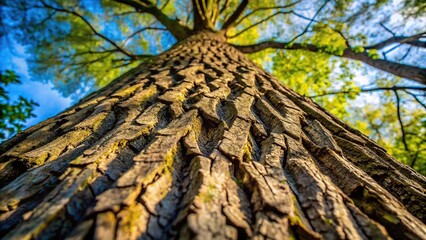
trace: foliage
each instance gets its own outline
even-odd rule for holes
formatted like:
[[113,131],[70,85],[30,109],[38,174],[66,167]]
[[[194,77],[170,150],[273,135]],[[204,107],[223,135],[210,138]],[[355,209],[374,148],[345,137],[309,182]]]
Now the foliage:
[[0,141],[4,140],[8,138],[12,135],[17,133],[22,130],[25,126],[24,124],[27,119],[31,117],[36,117],[33,113],[34,107],[39,105],[38,104],[21,96],[20,95],[17,101],[10,101],[8,93],[5,89],[5,87],[11,84],[19,84],[21,83],[18,76],[13,71],[7,70],[3,72],[0,72],[0,111]]
[[426,2],[423,0],[405,0],[404,3],[404,7],[403,12],[405,16],[413,17],[417,17],[420,16],[426,12]]
[[[368,104],[356,107],[352,109],[354,115],[360,117],[355,119],[346,119],[351,124],[363,132],[369,135],[382,146],[386,148],[388,152],[402,162],[412,167],[416,170],[424,174],[426,173],[426,169],[425,148],[424,144],[426,139],[425,123],[426,117],[425,111],[421,109],[406,107],[401,108],[404,117],[404,128],[407,145],[407,150],[404,146],[400,126],[396,112],[397,108],[393,94],[382,94],[378,104]],[[410,102],[408,101],[403,103],[409,106]]]
[[[319,103],[326,109],[379,142],[393,155],[426,175],[426,145],[425,140],[426,122],[425,93],[416,89],[420,84],[378,70],[346,57],[350,51],[364,59],[408,65],[425,68],[426,47],[421,47],[426,36],[422,27],[426,23],[425,4],[418,0],[375,0],[271,1],[252,0],[248,4],[230,27],[223,30],[230,44],[248,45],[265,41],[274,41],[286,43],[282,50],[270,49],[252,54],[249,57],[282,80],[284,84]],[[30,69],[39,80],[52,82],[64,95],[79,98],[89,91],[103,87],[116,77],[153,56],[169,48],[176,42],[172,27],[151,12],[155,8],[165,15],[175,28],[194,29],[195,17],[191,14],[193,1],[124,1],[116,0],[88,1],[43,0],[33,1],[5,1],[2,5],[2,31],[15,40],[31,49]],[[242,4],[243,0],[218,1],[219,12],[213,26],[214,30],[220,30]],[[140,4],[140,10],[123,2]],[[389,38],[406,39],[387,43]],[[409,88],[391,89],[396,86]]]

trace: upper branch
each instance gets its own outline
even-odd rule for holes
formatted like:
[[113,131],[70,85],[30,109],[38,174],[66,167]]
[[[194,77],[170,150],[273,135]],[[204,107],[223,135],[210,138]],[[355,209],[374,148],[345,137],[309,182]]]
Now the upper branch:
[[397,111],[397,115],[401,130],[402,138],[402,140],[405,150],[409,152],[409,149],[406,140],[406,135],[405,131],[404,126],[401,115],[400,98],[397,91],[395,90],[393,90],[396,97]]
[[48,8],[58,12],[63,12],[76,16],[84,22],[91,30],[95,35],[103,39],[115,47],[118,51],[131,58],[134,58],[134,55],[126,50],[117,45],[115,42],[108,38],[104,35],[98,32],[89,22],[89,21],[80,14],[74,11],[59,8],[49,5],[42,0],[41,1],[44,7]]
[[213,30],[214,28],[215,22],[219,13],[220,9],[219,8],[219,3],[216,1],[194,0],[192,0],[193,10],[194,26],[194,30],[196,31],[205,30],[203,29]]
[[294,42],[297,39],[305,34],[309,29],[312,24],[315,20],[315,19],[319,14],[322,10],[327,4],[329,1],[330,0],[326,0],[320,7],[316,12],[308,24],[305,28],[304,31],[299,34],[293,38],[290,42]]
[[[324,97],[325,96],[340,94],[347,94],[355,92],[367,92],[386,91],[394,91],[401,90],[408,91],[406,90],[422,91],[426,91],[426,87],[405,86],[394,86],[392,87],[384,87],[368,88],[364,88],[357,90],[347,90],[343,91],[327,92],[322,94],[311,96],[307,96],[310,98]],[[420,104],[424,104],[420,101],[419,102]]]
[[225,22],[222,27],[222,30],[226,30],[234,25],[236,21],[241,15],[247,6],[249,2],[248,0],[242,0],[241,2],[235,11]]
[[158,30],[163,31],[168,30],[164,28],[154,27],[151,26],[152,24],[150,26],[146,27],[145,27],[134,32],[125,39],[122,44],[125,45],[126,45],[126,44],[130,39],[139,34],[147,30]]
[[376,49],[378,50],[383,48],[389,45],[394,43],[407,44],[417,47],[419,47],[426,48],[426,42],[424,41],[420,41],[420,38],[425,37],[426,37],[426,31],[422,33],[410,36],[394,36],[388,39],[376,44],[366,47],[364,48],[367,49]]
[[[412,97],[413,97],[416,102],[419,103],[426,111],[426,104],[421,101],[416,95],[417,94],[415,94],[411,92],[406,89],[404,91]],[[426,92],[426,88],[424,91]]]
[[235,38],[239,36],[250,29],[257,26],[261,24],[278,15],[283,14],[290,14],[294,12],[292,11],[279,11],[255,23],[254,23],[243,29],[237,33],[231,36],[228,36],[228,38]]
[[262,7],[255,9],[249,13],[248,13],[242,17],[237,21],[236,21],[234,25],[238,25],[239,24],[244,20],[256,13],[256,12],[270,10],[276,10],[281,9],[288,8],[302,1],[299,0],[289,4],[281,6],[267,7]]
[[395,37],[397,35],[382,23],[380,23],[380,26],[384,28],[384,29]]
[[328,52],[323,48],[310,44],[305,44],[286,42],[265,41],[257,44],[244,46],[234,46],[238,49],[244,53],[252,53],[260,51],[268,48],[277,49],[300,50],[306,50],[314,52],[324,52],[333,55],[361,61],[367,64],[376,68],[390,73],[395,75],[415,81],[422,84],[426,85],[426,69],[410,65],[398,63],[386,60],[380,59],[374,59],[369,56],[367,52],[357,52],[349,47],[344,50],[342,55],[338,55],[332,52]]
[[225,0],[225,1],[219,11],[219,14],[222,14],[229,6],[229,0]]
[[154,16],[158,21],[164,25],[171,34],[179,40],[182,40],[189,36],[190,29],[183,25],[182,25],[176,20],[171,19],[166,15],[159,9],[150,2],[145,0],[141,1],[129,0],[114,0],[117,2],[125,4],[134,8],[139,12],[145,12],[150,14]]

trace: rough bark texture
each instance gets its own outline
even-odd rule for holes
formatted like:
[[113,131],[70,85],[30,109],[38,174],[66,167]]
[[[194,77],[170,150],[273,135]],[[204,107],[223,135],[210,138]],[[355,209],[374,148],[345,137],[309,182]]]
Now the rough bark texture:
[[218,35],[203,33],[189,38],[154,60],[141,66],[118,79],[105,88],[87,97],[74,107],[18,135],[0,146],[1,189],[0,194],[0,236],[6,239],[87,239],[165,239],[182,238],[225,239],[266,238],[285,239],[289,238],[306,239],[426,239],[425,214],[426,205],[425,178],[391,158],[384,149],[326,112],[316,104],[284,87],[270,75],[255,65]]

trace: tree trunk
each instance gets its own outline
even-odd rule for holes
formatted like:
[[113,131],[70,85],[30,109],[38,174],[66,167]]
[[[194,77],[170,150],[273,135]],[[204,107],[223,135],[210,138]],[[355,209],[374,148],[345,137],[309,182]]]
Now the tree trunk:
[[426,229],[424,223],[426,216],[425,178],[392,158],[379,146],[357,131],[352,129],[309,100],[282,86],[276,79],[254,64],[221,37],[210,33],[201,33],[185,40],[167,52],[119,78],[103,89],[90,95],[66,111],[27,130],[1,145],[0,235],[5,239],[60,239],[66,237],[70,239],[137,239],[203,238],[232,239],[258,238],[337,239],[426,239]]

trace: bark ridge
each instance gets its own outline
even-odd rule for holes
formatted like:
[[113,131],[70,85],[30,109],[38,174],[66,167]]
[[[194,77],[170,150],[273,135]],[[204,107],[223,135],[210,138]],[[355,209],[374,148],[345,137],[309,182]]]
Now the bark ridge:
[[138,67],[64,112],[23,132],[0,146],[0,236],[4,239],[62,238],[71,239],[172,239],[176,238],[255,239],[426,239],[425,214],[426,205],[425,178],[392,158],[379,146],[357,131],[352,129],[317,105],[283,86],[275,78],[258,67],[218,35],[202,33],[190,37],[157,58]]

